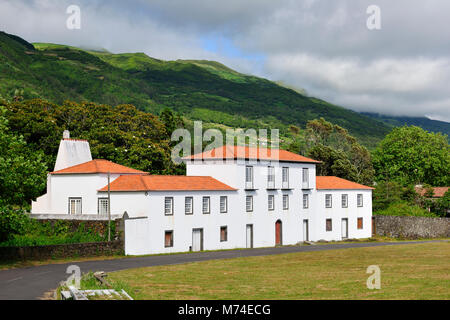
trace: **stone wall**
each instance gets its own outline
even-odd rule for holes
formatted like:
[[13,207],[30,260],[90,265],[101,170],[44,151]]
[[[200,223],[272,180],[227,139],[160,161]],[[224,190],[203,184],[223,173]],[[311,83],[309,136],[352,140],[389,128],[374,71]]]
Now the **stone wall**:
[[375,231],[377,235],[409,239],[432,238],[450,238],[450,218],[436,218],[420,217],[398,216],[374,216],[375,222]]
[[123,242],[120,240],[115,240],[117,241],[105,242],[85,243],[38,246],[14,247],[0,247],[0,261],[32,260],[40,260],[58,258],[85,257],[102,256],[107,256],[111,255],[124,254]]

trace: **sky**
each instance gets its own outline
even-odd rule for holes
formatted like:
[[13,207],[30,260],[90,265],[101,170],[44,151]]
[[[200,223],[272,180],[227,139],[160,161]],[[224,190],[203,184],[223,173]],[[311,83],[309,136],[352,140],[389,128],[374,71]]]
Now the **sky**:
[[[0,30],[20,36],[30,42],[50,42],[92,48],[103,48],[114,53],[143,52],[152,57],[166,60],[183,59],[205,59],[218,61],[240,72],[254,75],[281,82],[291,87],[305,90],[307,94],[353,110],[400,116],[426,116],[432,119],[450,122],[450,2],[446,0],[273,0],[230,0],[224,1],[202,0],[0,0]],[[66,12],[70,4],[80,7],[80,29],[67,29],[67,21],[71,15]],[[368,29],[367,20],[373,21],[373,12],[367,12],[369,5],[376,5],[380,11],[380,29]]]

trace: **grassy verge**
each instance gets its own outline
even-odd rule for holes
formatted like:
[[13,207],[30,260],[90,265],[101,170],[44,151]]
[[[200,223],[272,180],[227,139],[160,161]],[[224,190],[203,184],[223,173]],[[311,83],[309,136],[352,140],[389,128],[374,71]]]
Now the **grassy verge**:
[[[450,299],[450,277],[448,261],[450,261],[450,242],[415,244],[400,246],[390,246],[296,253],[268,256],[209,261],[176,265],[133,269],[110,273],[109,278],[110,283],[119,283],[127,287],[126,291],[135,299],[288,299]],[[367,290],[366,281],[369,276],[366,272],[368,265],[378,265],[381,270],[381,290]]]

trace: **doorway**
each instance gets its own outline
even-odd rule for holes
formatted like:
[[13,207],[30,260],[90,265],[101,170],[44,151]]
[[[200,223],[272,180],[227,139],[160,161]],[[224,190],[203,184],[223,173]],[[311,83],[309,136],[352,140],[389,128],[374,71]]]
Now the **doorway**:
[[253,226],[252,224],[248,224],[246,227],[246,248],[253,248]]
[[348,237],[348,220],[347,218],[343,218],[341,224],[341,233],[342,239],[347,239]]
[[309,241],[309,227],[308,223],[309,224],[307,219],[303,220],[303,239],[304,243],[305,241]]
[[193,229],[192,244],[192,251],[202,251],[203,249],[203,229]]
[[275,246],[282,245],[282,224],[281,220],[277,220],[275,224]]

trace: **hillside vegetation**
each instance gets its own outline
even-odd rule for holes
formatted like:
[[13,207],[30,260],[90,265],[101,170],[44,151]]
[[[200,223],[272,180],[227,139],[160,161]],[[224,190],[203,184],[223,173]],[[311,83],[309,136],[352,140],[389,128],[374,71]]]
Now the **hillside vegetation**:
[[290,124],[304,129],[308,120],[316,119],[322,117],[326,120],[345,128],[367,146],[371,148],[386,135],[390,127],[379,121],[318,99],[305,96],[293,90],[264,79],[239,73],[217,62],[190,60],[164,61],[152,58],[142,53],[113,54],[106,51],[88,51],[68,46],[39,43],[33,45],[20,38],[0,32],[0,95],[7,100],[22,98],[43,98],[55,103],[61,103],[67,99],[78,102],[87,101],[111,105],[132,104],[144,111],[159,114],[164,108],[168,107],[180,113],[188,120],[201,120],[216,127],[267,128],[279,128],[284,136],[289,136]]

